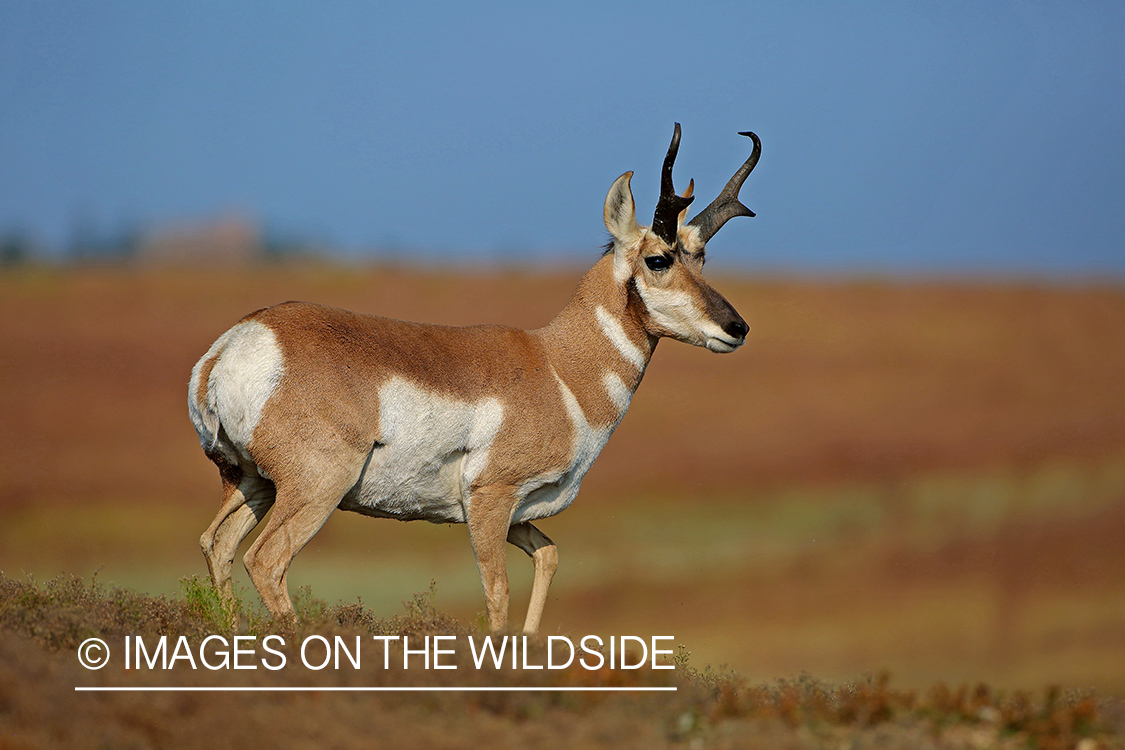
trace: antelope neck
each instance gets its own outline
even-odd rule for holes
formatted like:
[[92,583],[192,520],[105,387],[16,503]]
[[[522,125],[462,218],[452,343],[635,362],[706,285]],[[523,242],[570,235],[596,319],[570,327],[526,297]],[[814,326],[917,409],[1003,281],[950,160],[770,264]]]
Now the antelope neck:
[[657,343],[643,330],[636,309],[639,298],[628,293],[627,284],[614,281],[612,255],[606,255],[583,277],[571,300],[549,325],[540,330],[550,363],[556,374],[576,396],[585,413],[591,414],[603,411],[597,407],[607,395],[613,406],[614,415],[618,420],[639,384]]

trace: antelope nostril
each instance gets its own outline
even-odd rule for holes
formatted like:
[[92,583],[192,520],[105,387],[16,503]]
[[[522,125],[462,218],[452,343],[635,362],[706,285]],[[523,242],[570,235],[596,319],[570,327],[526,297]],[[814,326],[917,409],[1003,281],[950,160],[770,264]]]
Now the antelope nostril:
[[724,329],[727,333],[737,338],[744,338],[749,331],[749,328],[745,321],[740,318],[730,322]]

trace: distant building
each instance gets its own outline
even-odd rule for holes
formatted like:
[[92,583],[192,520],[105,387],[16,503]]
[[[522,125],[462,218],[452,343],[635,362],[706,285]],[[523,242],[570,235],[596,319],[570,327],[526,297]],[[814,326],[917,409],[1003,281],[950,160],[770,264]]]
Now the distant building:
[[136,260],[143,263],[182,265],[212,264],[231,265],[249,264],[262,260],[266,254],[266,248],[261,227],[257,222],[242,216],[229,215],[218,219],[175,223],[146,232],[139,240],[135,254]]

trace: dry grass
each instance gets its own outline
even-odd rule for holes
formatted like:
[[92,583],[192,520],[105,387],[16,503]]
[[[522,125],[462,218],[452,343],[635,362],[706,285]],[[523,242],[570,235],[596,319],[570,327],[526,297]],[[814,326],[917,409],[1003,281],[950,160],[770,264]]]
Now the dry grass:
[[[77,666],[76,649],[83,639],[96,634],[115,644],[121,636],[187,636],[194,645],[209,634],[225,632],[208,602],[210,591],[186,580],[183,598],[154,598],[64,577],[41,586],[0,577],[0,729],[5,747],[119,747],[350,746],[377,738],[396,747],[519,747],[531,741],[542,747],[826,747],[975,747],[1022,748],[1125,747],[1125,715],[1121,701],[1098,699],[1094,694],[1051,688],[1041,694],[998,692],[985,685],[951,687],[938,683],[922,693],[893,687],[887,674],[835,686],[805,676],[756,686],[734,674],[692,669],[688,653],[680,651],[673,673],[566,670],[549,674],[488,668],[475,672],[463,657],[459,673],[418,670],[384,669],[310,671],[296,666],[296,658],[280,671],[244,673],[113,669],[87,673]],[[382,620],[363,608],[303,601],[296,635],[472,635],[472,629],[432,608],[431,593],[415,595],[402,615]],[[466,685],[675,686],[675,693],[620,694],[507,692],[464,694],[435,693],[327,694],[317,692],[216,694],[212,693],[77,693],[73,687],[326,686]],[[268,622],[251,623],[260,635],[271,631]],[[539,642],[531,663],[543,661],[543,642]]]

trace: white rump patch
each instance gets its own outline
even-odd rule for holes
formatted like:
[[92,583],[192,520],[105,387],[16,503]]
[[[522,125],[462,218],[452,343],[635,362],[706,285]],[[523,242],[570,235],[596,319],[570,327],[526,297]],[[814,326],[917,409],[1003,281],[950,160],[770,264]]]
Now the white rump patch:
[[[273,330],[263,323],[251,320],[238,323],[218,339],[193,369],[189,405],[193,422],[205,448],[210,449],[217,447],[219,424],[224,429],[233,446],[243,458],[247,458],[246,448],[251,441],[265,405],[273,394],[284,373],[284,359]],[[197,402],[202,366],[217,355],[217,359],[209,374],[203,405]],[[225,449],[228,458],[238,460]]]
[[627,335],[620,321],[599,304],[594,311],[602,331],[623,357],[639,370],[644,370],[646,363],[645,357],[641,350]]

